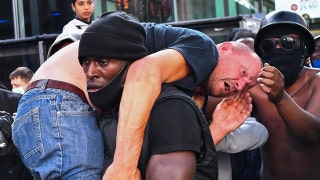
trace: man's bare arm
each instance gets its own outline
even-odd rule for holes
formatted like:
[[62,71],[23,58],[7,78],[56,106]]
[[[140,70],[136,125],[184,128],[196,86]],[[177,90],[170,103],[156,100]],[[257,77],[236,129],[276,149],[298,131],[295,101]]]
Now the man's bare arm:
[[319,91],[319,77],[313,78],[313,94],[305,109],[301,108],[287,93],[284,89],[283,76],[277,69],[273,67],[266,63],[260,76],[261,77],[257,79],[260,86],[268,95],[269,100],[275,105],[280,115],[286,124],[296,136],[302,141],[306,143],[311,144],[318,143],[320,139],[320,133],[319,108],[320,106],[318,102],[320,95],[317,91]]

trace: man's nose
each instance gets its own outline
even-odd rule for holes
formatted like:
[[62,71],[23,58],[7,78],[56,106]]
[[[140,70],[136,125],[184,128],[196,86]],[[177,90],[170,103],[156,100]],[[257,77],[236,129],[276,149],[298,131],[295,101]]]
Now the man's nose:
[[235,84],[235,87],[238,91],[242,91],[246,86],[247,83],[242,79],[238,80]]
[[87,65],[87,69],[85,73],[88,78],[97,77],[98,75],[98,62],[96,61],[89,61],[91,62]]
[[86,4],[84,4],[84,9],[88,9],[89,8],[89,4],[84,3]]

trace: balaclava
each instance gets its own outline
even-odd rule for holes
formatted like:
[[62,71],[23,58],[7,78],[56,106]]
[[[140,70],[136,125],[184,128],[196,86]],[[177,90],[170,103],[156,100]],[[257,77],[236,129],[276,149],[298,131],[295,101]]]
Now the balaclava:
[[[309,30],[306,22],[303,17],[296,13],[291,11],[273,11],[266,15],[263,19],[261,23],[260,28],[257,34],[254,45],[255,52],[260,56],[263,62],[266,62],[275,67],[281,71],[285,78],[285,86],[287,87],[293,84],[298,78],[301,70],[305,63],[306,58],[312,54],[314,50],[314,42],[313,37]],[[288,51],[281,48],[274,50],[268,53],[264,53],[261,49],[261,42],[266,38],[280,38],[284,35],[288,35],[291,34],[298,34],[300,42],[297,48]]]
[[[265,53],[261,52],[260,55],[261,58],[263,63],[269,63],[270,65],[275,67],[284,75],[285,79],[285,87],[287,87],[291,85],[298,79],[300,71],[305,64],[305,58],[306,60],[305,52],[305,48],[303,40],[301,39],[299,47],[290,51],[282,49],[283,48],[275,48],[272,52],[268,53]],[[271,29],[262,36],[265,38],[280,38],[285,35],[294,34],[299,34],[301,37],[301,34],[291,28],[282,26],[278,26],[277,28]]]
[[136,18],[131,15],[121,11],[113,11],[111,12],[105,13],[88,27],[82,35],[79,44],[79,58],[80,64],[82,64],[82,60],[88,57],[116,59],[128,61],[112,81],[96,92],[89,92],[89,97],[93,105],[103,110],[111,108],[120,102],[123,88],[122,79],[130,63],[147,55],[147,50],[145,44],[146,32],[144,28]]

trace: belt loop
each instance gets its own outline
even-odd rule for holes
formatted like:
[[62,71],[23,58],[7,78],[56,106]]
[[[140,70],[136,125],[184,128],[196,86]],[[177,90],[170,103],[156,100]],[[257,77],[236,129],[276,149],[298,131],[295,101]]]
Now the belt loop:
[[42,92],[43,91],[45,90],[48,83],[49,79],[44,79],[43,81],[42,79],[42,84],[40,88]]

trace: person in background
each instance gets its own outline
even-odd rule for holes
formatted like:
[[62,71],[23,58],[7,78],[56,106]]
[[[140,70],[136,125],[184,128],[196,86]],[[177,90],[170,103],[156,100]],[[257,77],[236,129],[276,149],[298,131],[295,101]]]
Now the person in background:
[[94,11],[94,0],[72,0],[71,5],[72,10],[75,12],[75,18],[68,23],[64,26],[61,34],[59,34],[53,43],[50,47],[47,54],[47,58],[48,58],[60,49],[74,42],[75,41],[80,39],[81,35],[88,26],[93,22],[92,17],[92,15]]
[[254,42],[256,35],[257,34],[248,29],[242,28],[234,28],[232,29],[231,29],[227,38],[227,41],[236,41],[241,42],[245,44],[252,49],[254,49],[253,44],[254,46]]
[[242,38],[246,38],[249,37],[255,39],[256,33],[255,34],[252,30],[245,28],[232,28],[229,32],[228,36],[227,37],[226,41],[235,41]]
[[319,35],[314,38],[315,44],[315,50],[311,56],[311,61],[312,67],[319,68],[320,68],[320,35]]
[[14,119],[14,113],[16,113],[19,101],[23,95],[10,91],[4,87],[1,87],[0,90],[0,173],[1,179],[14,180],[32,180],[33,178],[23,163],[18,152],[11,139],[11,125]]
[[71,7],[72,9],[75,13],[75,18],[68,23],[63,27],[63,32],[71,32],[75,33],[78,31],[83,32],[92,22],[92,15],[94,11],[94,0],[72,0]]
[[253,33],[253,32],[249,30],[247,31],[240,31],[236,33],[233,39],[234,41],[241,42],[247,45],[249,48],[254,49],[254,42],[256,34],[257,33]]
[[14,70],[14,71],[10,73],[9,78],[11,82],[12,87],[12,91],[16,93],[24,94],[26,90],[28,85],[29,85],[30,81],[33,76],[34,72],[30,69],[27,67],[18,67],[18,68]]
[[262,172],[261,176],[262,180],[281,180],[285,179],[298,180],[302,179],[307,180],[311,180],[320,179],[320,105],[319,101],[320,97],[320,69],[305,67],[305,63],[314,51],[315,46],[314,42],[314,38],[308,29],[305,19],[298,14],[291,11],[273,11],[266,15],[262,21],[254,45],[255,51],[261,58],[264,63],[264,66],[259,76],[257,86],[249,90],[253,101],[253,111],[254,117],[266,127],[269,133],[269,137],[265,145],[261,147],[262,161]]

